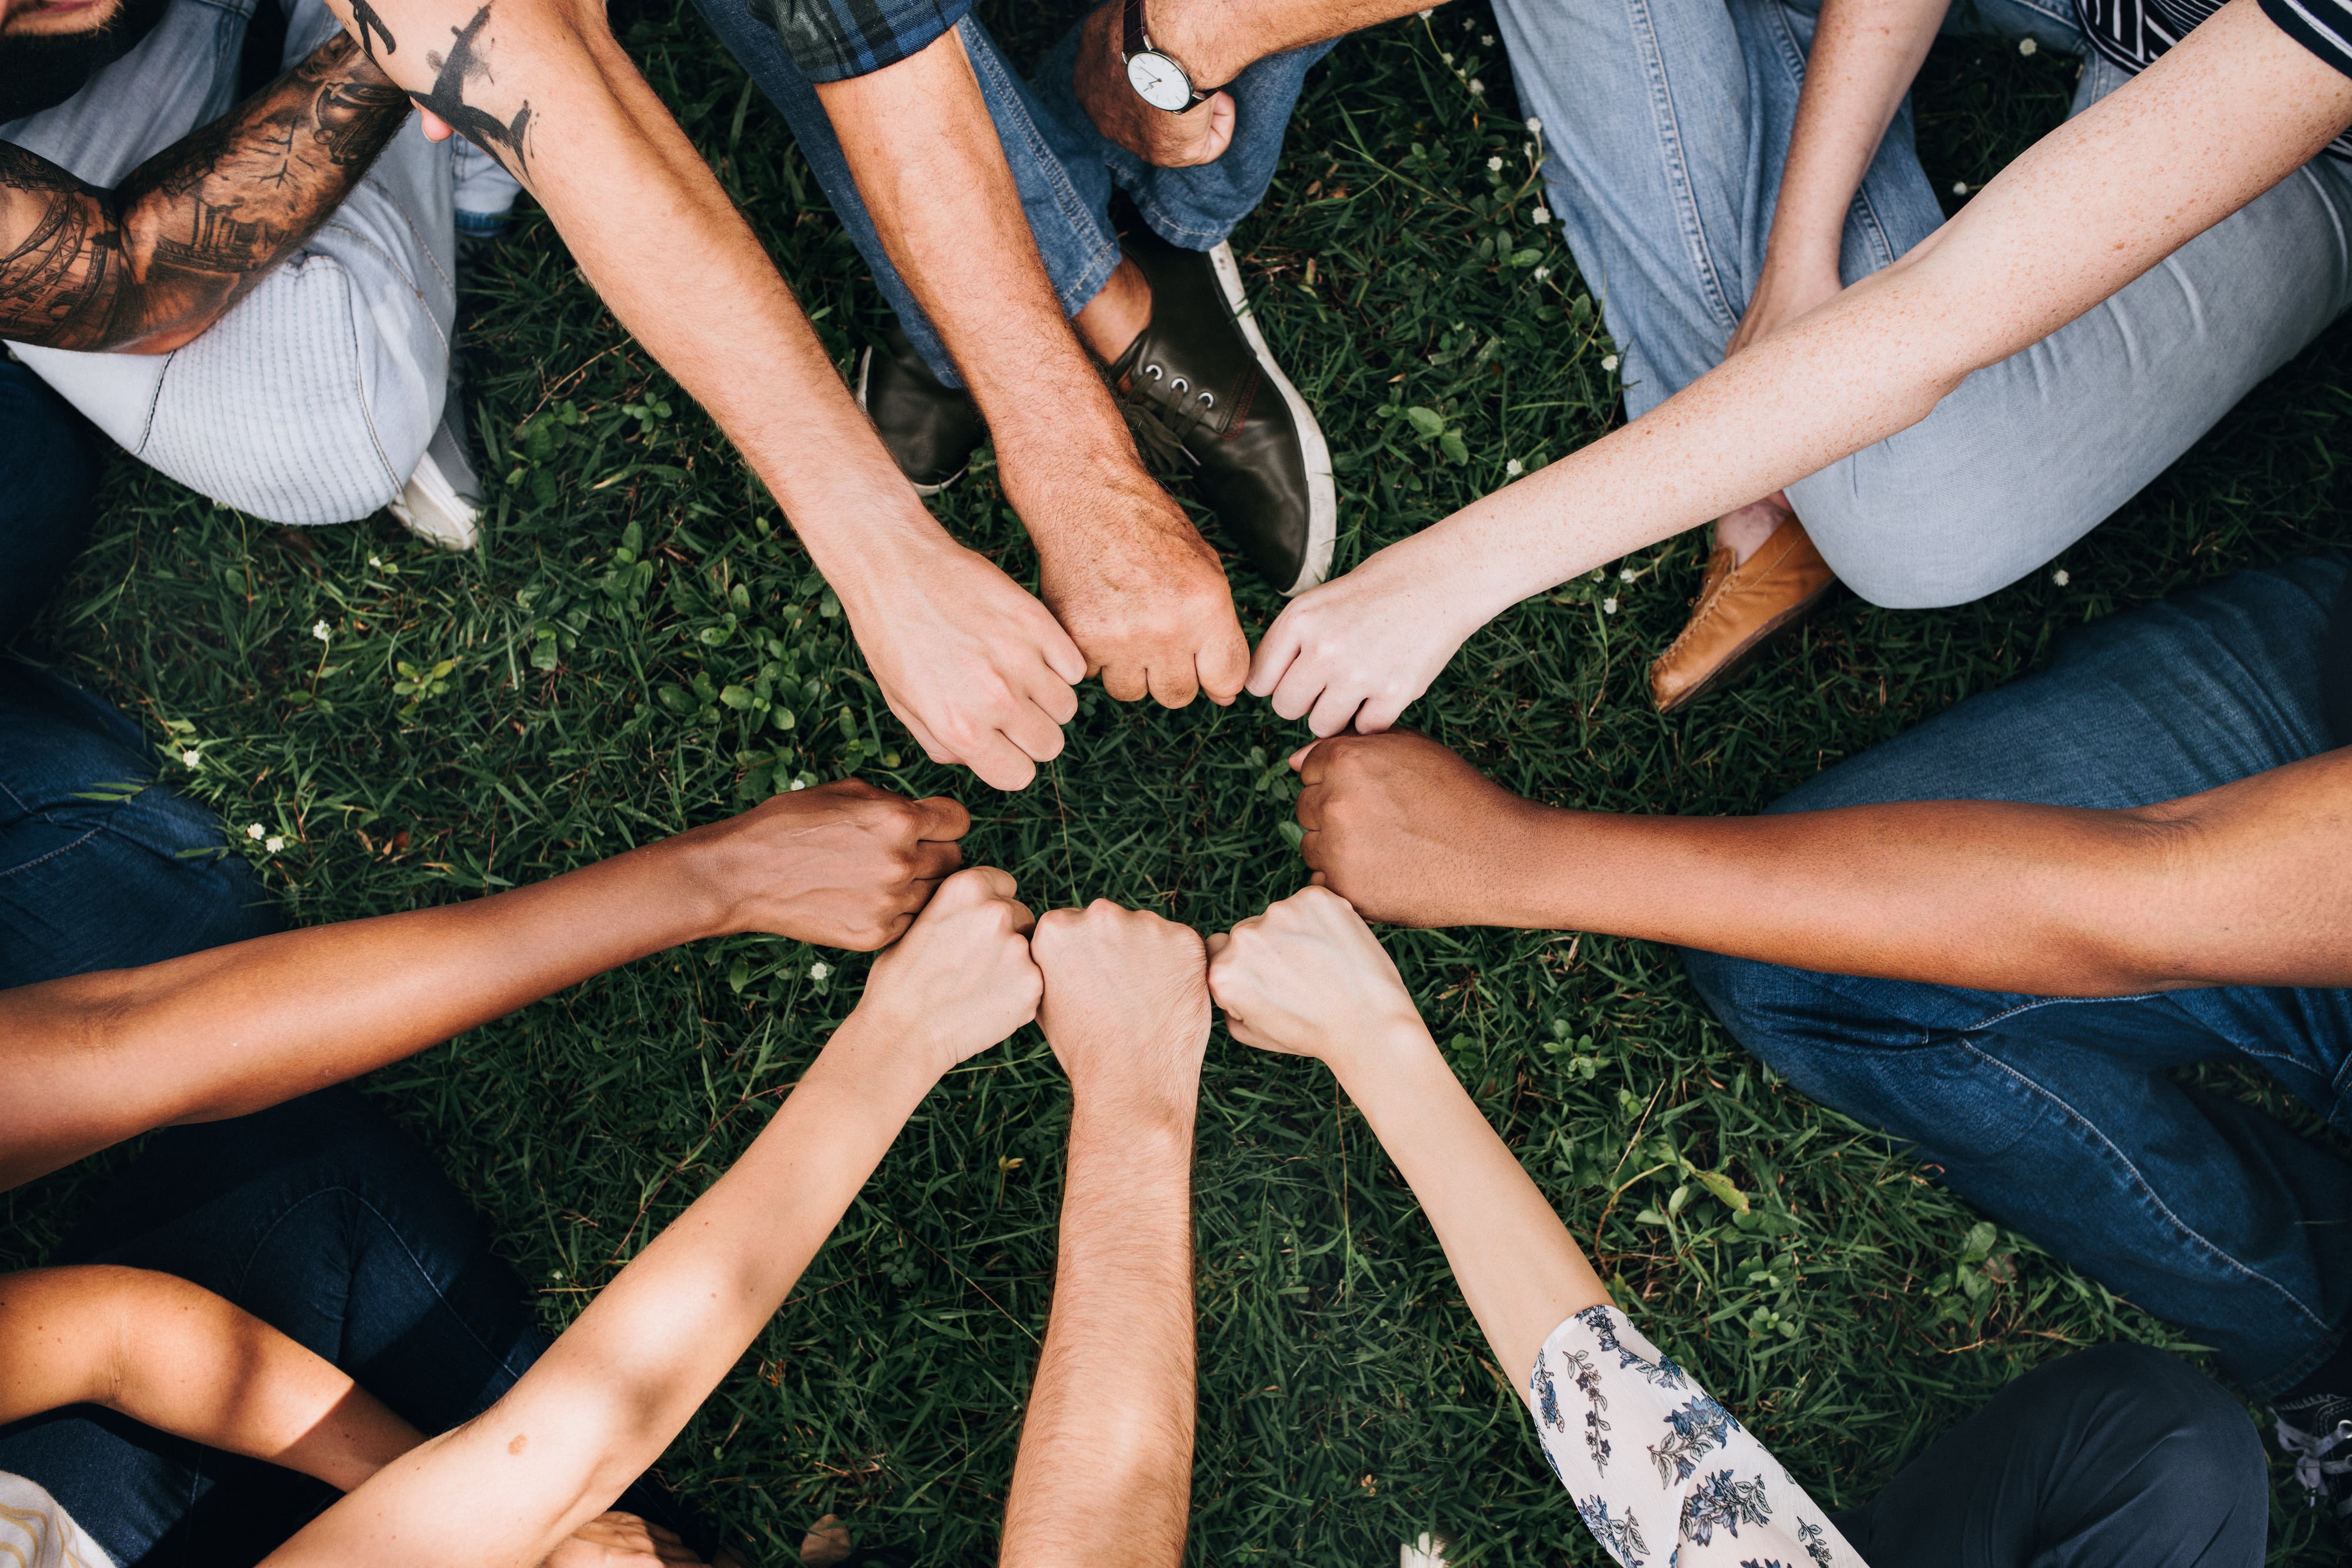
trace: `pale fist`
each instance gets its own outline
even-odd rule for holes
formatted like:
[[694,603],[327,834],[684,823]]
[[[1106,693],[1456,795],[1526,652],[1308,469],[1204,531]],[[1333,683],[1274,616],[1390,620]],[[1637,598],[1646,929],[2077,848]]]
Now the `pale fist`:
[[1211,1024],[1203,943],[1192,929],[1149,913],[1129,910],[1104,899],[1084,908],[1051,911],[1040,920],[1032,946],[1045,986],[1038,1020],[1080,1099],[1108,1095],[1125,1100],[1192,1105]]
[[1332,736],[1351,727],[1367,734],[1385,729],[1423,694],[1470,634],[1488,618],[1463,590],[1448,583],[1444,546],[1423,533],[1385,548],[1348,573],[1292,600],[1260,641],[1248,674],[1247,690],[1265,698],[1283,719],[1305,719],[1316,736]]
[[[1174,114],[1145,103],[1128,78],[1121,49],[1122,0],[1108,0],[1083,22],[1073,78],[1076,96],[1101,134],[1145,162],[1162,167],[1195,166],[1216,161],[1230,145],[1236,120],[1236,105],[1231,94],[1221,90],[1189,110]],[[1198,63],[1187,53],[1175,56],[1191,71]],[[1171,41],[1155,36],[1152,41],[1165,49]]]
[[724,900],[723,932],[762,931],[821,946],[870,952],[899,937],[940,882],[961,863],[958,841],[970,828],[969,815],[960,804],[941,797],[912,801],[860,780],[843,780],[778,796],[727,821],[698,829],[670,841],[698,858],[697,874]]
[[1279,1053],[1314,1057],[1332,1065],[1352,1047],[1368,1044],[1402,1023],[1419,1029],[1418,1015],[1393,963],[1359,915],[1345,900],[1320,887],[1308,887],[1209,941],[1208,988],[1234,1038],[1244,1044]]
[[889,707],[934,762],[968,767],[984,782],[1004,791],[1023,789],[1034,780],[1036,765],[1060,755],[1064,726],[1077,712],[1075,686],[1087,674],[1087,660],[1050,612],[984,557],[945,540],[908,563],[877,574],[873,585],[841,599],[854,632]]
[[613,1511],[600,1515],[585,1523],[545,1559],[542,1568],[657,1568],[663,1564],[701,1565],[704,1562],[673,1532],[625,1511]]
[[1162,489],[1132,463],[1096,465],[1083,480],[1062,476],[1044,485],[1031,485],[1014,455],[1001,459],[1007,488],[1038,543],[1041,596],[1081,652],[1089,674],[1100,673],[1106,693],[1122,703],[1150,696],[1168,707],[1182,707],[1202,691],[1222,706],[1235,699],[1249,669],[1249,647],[1238,622],[1221,559]]
[[1043,984],[1027,939],[1034,920],[1014,895],[1017,884],[1010,874],[994,867],[975,867],[949,877],[898,945],[876,961],[857,1010],[880,1026],[885,1036],[911,1041],[929,1053],[928,1065],[940,1073],[1003,1040],[1036,1017]]
[[1300,849],[1316,883],[1338,893],[1366,919],[1413,926],[1511,924],[1507,895],[1527,845],[1530,818],[1546,810],[1496,785],[1452,750],[1415,732],[1396,731],[1372,736],[1342,736],[1311,744],[1291,758],[1302,784],[1296,810],[1302,834]]

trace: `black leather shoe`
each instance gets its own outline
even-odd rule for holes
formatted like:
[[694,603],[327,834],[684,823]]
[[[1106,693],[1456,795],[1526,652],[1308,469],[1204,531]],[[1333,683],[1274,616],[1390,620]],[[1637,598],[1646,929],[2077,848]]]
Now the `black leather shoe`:
[[940,383],[895,320],[885,329],[879,345],[870,346],[860,356],[856,391],[857,402],[874,422],[887,448],[920,496],[930,497],[964,473],[988,429],[970,392]]
[[1252,317],[1231,248],[1223,242],[1207,253],[1178,249],[1139,225],[1121,238],[1125,254],[1141,269],[1153,293],[1150,321],[1108,372],[1129,423],[1147,455],[1192,475],[1201,495],[1260,573],[1286,596],[1320,584],[1329,571],[1336,534],[1336,493],[1327,445],[1310,410],[1273,359]]

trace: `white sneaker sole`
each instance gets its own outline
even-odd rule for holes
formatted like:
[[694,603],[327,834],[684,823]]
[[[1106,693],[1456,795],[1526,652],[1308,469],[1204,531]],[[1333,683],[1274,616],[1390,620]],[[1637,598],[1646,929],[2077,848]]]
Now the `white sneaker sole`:
[[[855,397],[861,411],[867,413],[870,423],[871,413],[867,400],[868,377],[875,350],[870,345],[862,351],[858,361]],[[909,484],[919,497],[927,499],[936,496],[969,471],[969,463],[942,482],[928,485],[909,480]]]
[[1324,582],[1329,574],[1336,545],[1336,489],[1328,446],[1319,426],[1299,392],[1275,361],[1254,319],[1236,263],[1228,244],[1222,241],[1208,253],[1231,310],[1264,373],[1283,397],[1300,436],[1309,495],[1308,538],[1297,580],[1282,591],[1285,597],[1295,596]]
[[428,451],[398,497],[389,503],[387,509],[414,535],[447,551],[461,552],[475,549],[480,540],[477,508],[457,491]]

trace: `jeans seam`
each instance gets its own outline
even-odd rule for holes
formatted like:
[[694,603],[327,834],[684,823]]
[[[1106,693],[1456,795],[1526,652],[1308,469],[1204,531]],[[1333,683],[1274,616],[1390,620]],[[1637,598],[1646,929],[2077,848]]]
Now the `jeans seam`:
[[[1059,160],[1038,131],[992,47],[984,47],[985,37],[976,37],[980,24],[969,14],[956,25],[966,54],[985,97],[1013,104],[1024,143],[1046,180],[1060,214],[1073,234],[1084,234],[1092,252],[1087,276],[1099,265],[1104,283],[1117,265],[1119,250],[1115,242],[1104,246],[1089,208],[1072,187]],[[1078,299],[1060,298],[1066,314],[1075,314],[1103,285],[1099,281]]]
[[2060,1109],[2071,1132],[2089,1135],[2087,1143],[2126,1173],[2142,1203],[2160,1217],[2180,1237],[2245,1280],[2264,1285],[2325,1334],[2334,1329],[2284,1286],[2234,1257],[2181,1219],[2157,1194],[2137,1166],[2093,1123],[2061,1095],[1964,1038],[1953,1042],[1979,1061],[1994,1069],[2032,1094]]
[[1629,17],[1642,53],[1644,72],[1650,86],[1654,127],[1665,163],[1666,183],[1672,192],[1679,225],[1704,298],[1716,311],[1727,333],[1737,329],[1741,313],[1732,311],[1698,214],[1672,92],[1665,78],[1663,55],[1648,0],[1628,0]]
[[436,1302],[449,1312],[468,1337],[498,1365],[503,1366],[504,1361],[476,1331],[473,1324],[451,1304],[438,1280],[409,1244],[406,1235],[377,1205],[346,1180],[337,1178],[331,1185],[316,1187],[288,1206],[270,1223],[256,1239],[236,1276],[236,1291],[242,1296],[254,1259],[273,1235],[304,1207],[320,1198],[341,1194],[348,1195],[382,1226],[432,1291]]
[[8,877],[37,867],[82,846],[105,831],[104,826],[91,827],[79,837],[31,860],[0,872],[0,877]]

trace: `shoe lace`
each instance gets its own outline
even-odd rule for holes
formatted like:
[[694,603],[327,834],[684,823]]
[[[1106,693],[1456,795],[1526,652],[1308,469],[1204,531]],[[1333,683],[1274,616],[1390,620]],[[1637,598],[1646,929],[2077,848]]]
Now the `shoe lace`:
[[[2275,1433],[2282,1451],[2293,1458],[2294,1477],[2314,1504],[2335,1498],[2337,1490],[2330,1479],[2352,1475],[2352,1419],[2338,1421],[2331,1431],[2321,1433],[2307,1431],[2292,1424],[2283,1416],[2275,1416]],[[2338,1500],[2335,1511],[2340,1516],[2352,1517],[2352,1495]]]
[[1185,444],[1216,410],[1214,392],[1192,387],[1183,376],[1170,376],[1161,365],[1152,361],[1138,367],[1129,377],[1129,388],[1118,399],[1121,413],[1142,451],[1159,465],[1170,467],[1197,465],[1197,461]]

